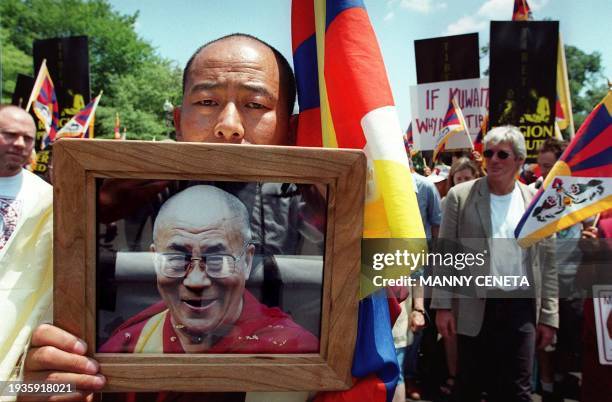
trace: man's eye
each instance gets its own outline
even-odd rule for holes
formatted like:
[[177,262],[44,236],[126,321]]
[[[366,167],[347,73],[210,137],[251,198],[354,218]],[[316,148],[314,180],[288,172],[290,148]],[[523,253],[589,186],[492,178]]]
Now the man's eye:
[[255,102],[250,102],[245,105],[249,108],[254,109],[265,109],[266,107],[262,104]]
[[218,104],[213,100],[209,99],[205,99],[197,102],[196,103],[203,106],[215,106]]

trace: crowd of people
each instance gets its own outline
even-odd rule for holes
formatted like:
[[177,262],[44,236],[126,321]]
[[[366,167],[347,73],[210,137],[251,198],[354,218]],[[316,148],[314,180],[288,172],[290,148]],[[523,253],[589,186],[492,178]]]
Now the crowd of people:
[[[590,254],[609,253],[605,246],[582,242],[584,238],[609,237],[612,233],[612,217],[610,212],[556,234],[564,243],[544,241],[523,251],[514,240],[514,229],[564,145],[549,139],[543,146],[538,159],[541,180],[532,175],[533,184],[517,181],[527,155],[522,133],[512,125],[493,128],[485,137],[483,155],[476,152],[453,155],[452,165],[438,165],[424,175],[414,172],[412,176],[422,219],[433,250],[452,246],[435,239],[460,240],[469,238],[481,241],[480,247],[490,249],[490,273],[528,276],[531,287],[505,286],[487,289],[474,286],[464,295],[451,288],[413,288],[394,327],[397,354],[402,370],[395,401],[428,397],[460,401],[527,401],[537,388],[546,400],[559,400],[571,385],[571,372],[582,371],[582,401],[602,401],[610,395],[611,368],[598,365],[592,307],[583,289],[609,279],[600,271],[582,275]],[[15,106],[0,106],[0,196],[3,236],[0,245],[3,284],[15,275],[27,275],[18,304],[9,305],[9,291],[0,311],[10,311],[9,330],[2,332],[2,378],[20,378],[27,381],[48,380],[75,384],[78,391],[64,400],[89,400],[106,385],[98,362],[85,354],[91,346],[60,328],[48,324],[51,288],[50,229],[51,187],[22,169],[32,150],[35,131],[33,118]],[[209,42],[196,51],[184,69],[183,102],[175,115],[177,141],[272,145],[295,145],[295,120],[291,118],[295,97],[295,82],[289,63],[277,50],[253,36],[235,34]],[[134,324],[142,331],[153,319],[168,325],[180,350],[213,350],[232,333],[209,334],[209,327],[222,328],[218,323],[235,323],[258,309],[278,325],[300,328],[282,313],[262,306],[244,294],[244,282],[250,269],[252,248],[244,245],[247,234],[227,247],[218,272],[212,271],[214,264],[174,246],[164,244],[163,231],[179,229],[159,225],[153,247],[162,257],[156,264],[157,284],[165,304],[121,328],[102,348],[133,351],[137,348]],[[245,401],[245,394],[131,394],[106,395],[104,400],[157,401]],[[307,393],[249,393],[248,401],[306,401],[313,397]],[[192,187],[196,195],[225,205],[236,200],[213,189]],[[39,255],[47,258],[37,271],[22,272],[26,267],[14,263]],[[300,351],[316,350],[316,341],[305,330],[295,342]],[[189,294],[188,307],[178,306],[176,299]],[[189,213],[187,207],[176,213],[170,203],[164,214]],[[172,265],[171,257],[181,253],[182,263]],[[206,311],[203,323],[192,319]],[[261,337],[284,336],[281,330]],[[608,329],[612,335],[612,318],[607,317]],[[212,217],[203,226],[218,224]],[[440,369],[433,363],[442,355]],[[580,288],[577,277],[586,276]],[[45,222],[46,226],[34,226],[34,222]],[[582,364],[574,363],[582,353]],[[249,217],[242,216],[243,227]],[[183,330],[191,325],[188,336]],[[434,266],[425,274],[434,274]]]
[[[565,398],[594,401],[606,400],[612,393],[607,381],[593,381],[612,375],[608,367],[599,364],[596,357],[592,299],[588,299],[589,289],[595,283],[609,283],[608,277],[597,263],[610,251],[602,241],[594,251],[587,239],[605,238],[612,214],[608,211],[560,231],[552,237],[522,251],[514,239],[514,230],[533,197],[567,146],[567,142],[552,138],[545,141],[539,150],[537,164],[526,164],[525,140],[517,127],[503,126],[491,129],[485,137],[483,155],[475,151],[455,151],[445,156],[452,164],[439,163],[418,173],[412,169],[421,214],[432,252],[457,251],[455,242],[470,242],[469,246],[488,250],[491,257],[488,273],[494,275],[526,275],[531,286],[474,287],[470,290],[437,287],[425,290],[426,299],[417,301],[419,306],[426,305],[427,326],[408,322],[409,342],[397,342],[403,329],[395,328],[396,348],[404,372],[393,401],[429,399],[444,401],[530,401],[537,390],[543,401],[561,401]],[[419,315],[422,309],[411,307],[409,301],[402,307]],[[605,317],[609,333],[612,337],[612,317]],[[432,275],[437,267],[427,267],[425,275]],[[526,170],[533,174],[520,174]]]

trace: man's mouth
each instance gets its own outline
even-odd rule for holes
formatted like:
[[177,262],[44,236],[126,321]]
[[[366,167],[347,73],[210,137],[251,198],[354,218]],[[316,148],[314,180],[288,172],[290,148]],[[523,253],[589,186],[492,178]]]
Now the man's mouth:
[[24,158],[24,154],[22,153],[11,152],[7,152],[6,155],[11,156],[17,158]]
[[197,312],[203,312],[211,308],[217,303],[217,298],[213,299],[183,299],[182,302],[188,309]]

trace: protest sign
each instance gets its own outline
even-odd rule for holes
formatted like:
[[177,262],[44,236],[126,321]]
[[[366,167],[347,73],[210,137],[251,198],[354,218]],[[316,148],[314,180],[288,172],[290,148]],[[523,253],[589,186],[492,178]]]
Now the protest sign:
[[492,21],[491,26],[490,75],[491,92],[490,127],[510,124],[519,127],[525,136],[527,149],[527,161],[532,162],[536,160],[538,150],[545,139],[554,136],[556,89],[556,80],[558,37],[558,21],[530,21],[518,22]]
[[414,41],[417,79],[418,84],[455,80],[476,78],[480,78],[479,61],[479,45],[477,33],[465,34],[416,40]]
[[[440,82],[416,85],[411,87],[411,109],[413,125],[414,147],[418,150],[433,150],[435,143],[435,135],[442,129],[442,123],[450,101],[453,97],[462,111],[472,139],[476,138],[484,117],[487,113],[489,101],[489,87],[487,78],[471,79]],[[447,150],[453,149],[470,148],[471,146],[466,136],[455,136],[448,141],[445,148]]]

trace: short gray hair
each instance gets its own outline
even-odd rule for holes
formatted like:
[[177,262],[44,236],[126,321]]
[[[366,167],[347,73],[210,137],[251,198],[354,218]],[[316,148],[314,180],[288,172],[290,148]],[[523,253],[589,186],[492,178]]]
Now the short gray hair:
[[524,136],[518,128],[510,125],[500,126],[492,128],[484,137],[484,149],[486,150],[491,145],[496,145],[503,142],[508,143],[512,146],[513,152],[521,159],[526,159],[527,154]]

